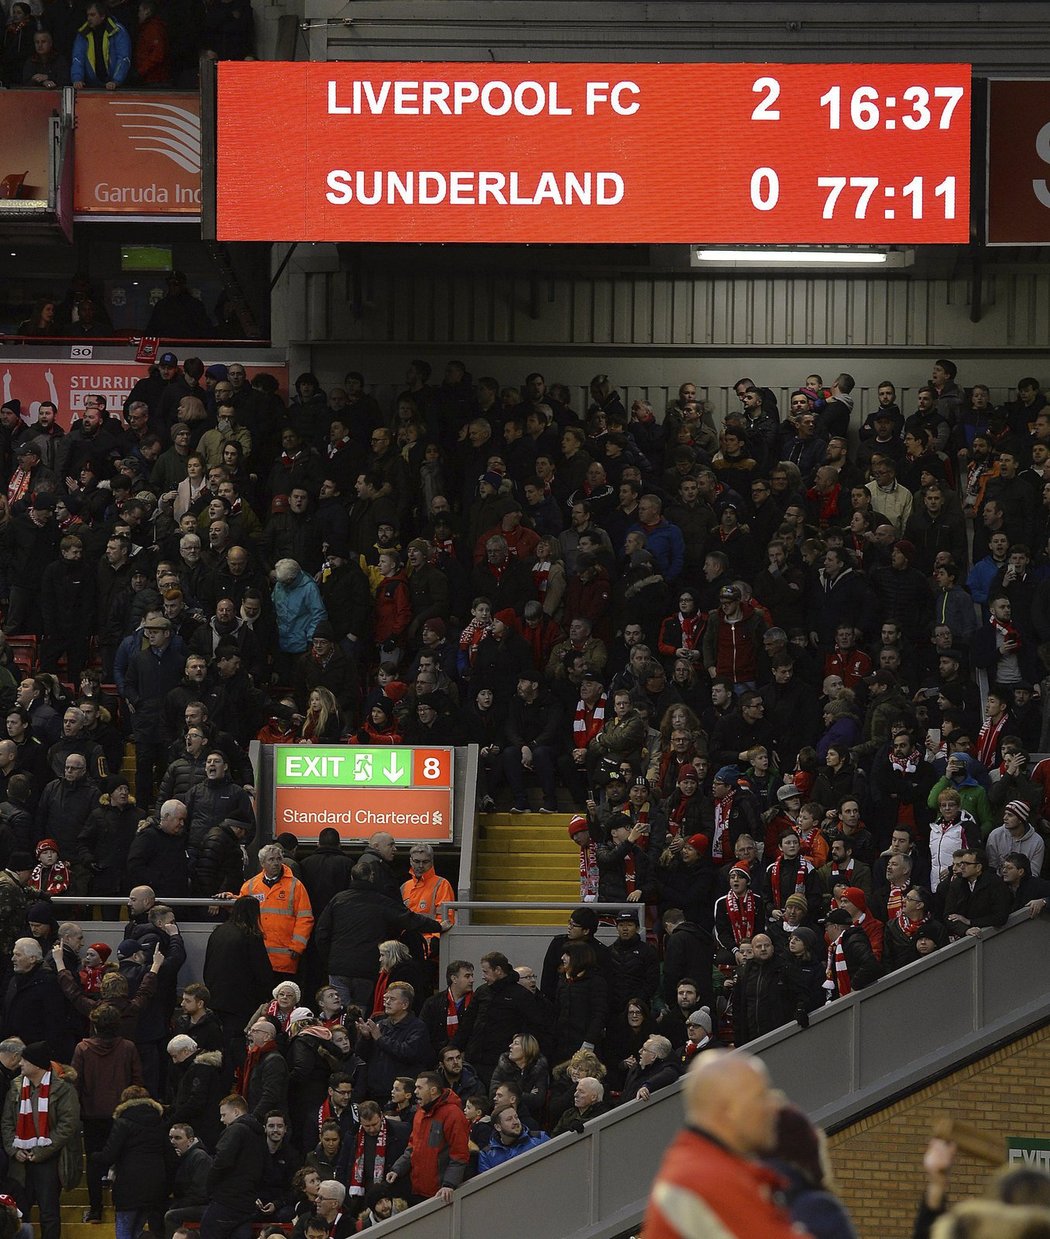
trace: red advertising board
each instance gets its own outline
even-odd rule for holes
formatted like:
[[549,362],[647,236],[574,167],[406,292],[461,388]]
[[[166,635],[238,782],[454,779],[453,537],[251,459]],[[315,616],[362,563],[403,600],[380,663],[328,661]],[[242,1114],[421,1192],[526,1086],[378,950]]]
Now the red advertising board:
[[[0,379],[3,401],[18,397],[21,402],[24,417],[31,423],[36,422],[41,401],[52,401],[58,407],[60,424],[66,427],[81,416],[86,395],[104,395],[109,413],[121,414],[126,399],[137,381],[148,373],[148,367],[129,361],[99,360],[20,360],[4,359],[0,364]],[[262,371],[273,374],[280,384],[283,392],[287,392],[287,365],[279,363],[245,366],[249,380]]]
[[993,80],[989,82],[987,242],[992,245],[1050,244],[1050,80]]
[[[969,233],[970,67],[963,65],[738,65],[221,62],[218,67],[216,229],[219,240],[703,243],[748,244],[965,242]],[[246,178],[230,153],[265,149],[268,175]]]
[[199,217],[201,184],[201,139],[199,95],[192,93],[78,92],[76,99],[75,175],[74,210],[78,216],[156,216]]

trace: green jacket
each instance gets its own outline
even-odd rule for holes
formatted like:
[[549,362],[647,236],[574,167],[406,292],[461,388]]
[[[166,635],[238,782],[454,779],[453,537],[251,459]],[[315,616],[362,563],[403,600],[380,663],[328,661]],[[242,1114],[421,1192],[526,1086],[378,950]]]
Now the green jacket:
[[986,838],[993,826],[993,818],[987,794],[981,785],[960,787],[945,776],[936,782],[928,795],[928,807],[932,810],[937,810],[939,794],[947,788],[951,788],[959,794],[962,808],[971,814],[978,823],[982,832],[982,836]]
[[[40,1163],[59,1158],[58,1172],[61,1184],[67,1190],[77,1185],[81,1176],[83,1156],[81,1137],[81,1121],[79,1099],[74,1085],[53,1071],[48,1104],[50,1145],[36,1150],[34,1160]],[[0,1126],[4,1147],[10,1158],[8,1175],[18,1183],[25,1182],[24,1164],[16,1159],[14,1141],[23,1077],[20,1073],[13,1079],[6,1097]]]

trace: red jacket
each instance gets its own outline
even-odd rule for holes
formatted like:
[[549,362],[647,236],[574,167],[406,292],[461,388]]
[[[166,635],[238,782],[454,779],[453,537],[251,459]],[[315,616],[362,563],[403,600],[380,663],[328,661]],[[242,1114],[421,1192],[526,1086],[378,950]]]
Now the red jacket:
[[738,1156],[699,1131],[689,1128],[682,1130],[666,1152],[651,1193],[643,1230],[646,1239],[702,1239],[706,1236],[733,1236],[739,1239],[805,1239],[808,1233],[794,1229],[787,1213],[773,1200],[773,1193],[782,1186],[782,1180],[772,1171]]
[[403,571],[381,581],[376,592],[374,606],[374,640],[380,644],[390,638],[398,638],[405,632],[412,620],[412,611],[407,581]]
[[456,1188],[462,1183],[469,1159],[469,1141],[470,1125],[464,1113],[460,1099],[446,1088],[431,1106],[418,1108],[413,1119],[412,1132],[406,1153],[395,1166],[401,1174],[407,1167],[401,1163],[410,1160],[412,1191],[421,1196],[434,1197],[441,1187]]
[[566,591],[564,616],[566,629],[573,618],[584,618],[590,621],[595,635],[608,640],[608,614],[611,603],[611,585],[608,573],[604,566],[599,565],[595,577],[584,582],[578,574],[570,577]]
[[823,673],[825,678],[831,675],[839,675],[845,687],[852,689],[863,679],[871,674],[873,666],[871,658],[861,650],[840,651],[836,650],[826,656]]

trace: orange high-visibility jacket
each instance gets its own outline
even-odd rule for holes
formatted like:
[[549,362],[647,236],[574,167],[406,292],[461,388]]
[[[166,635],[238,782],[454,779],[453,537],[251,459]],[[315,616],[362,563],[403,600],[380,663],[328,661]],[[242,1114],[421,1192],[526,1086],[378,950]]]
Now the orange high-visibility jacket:
[[271,967],[275,971],[294,976],[297,971],[300,957],[306,948],[314,923],[309,897],[305,887],[291,872],[287,866],[283,866],[279,880],[272,886],[267,886],[261,872],[242,885],[239,894],[252,896],[260,901],[261,927]]

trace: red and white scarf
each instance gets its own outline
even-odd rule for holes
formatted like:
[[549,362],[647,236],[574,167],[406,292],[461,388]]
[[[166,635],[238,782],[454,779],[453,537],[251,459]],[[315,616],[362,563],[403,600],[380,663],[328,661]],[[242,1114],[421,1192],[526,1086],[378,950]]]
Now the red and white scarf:
[[[355,1155],[350,1181],[347,1188],[347,1195],[364,1195],[365,1133],[363,1127],[359,1127],[356,1140]],[[370,1186],[384,1181],[388,1129],[385,1117],[376,1138],[376,1146],[372,1178]]]
[[896,917],[896,923],[900,931],[908,938],[914,938],[927,922],[930,918],[924,917],[920,920],[916,921],[910,920],[903,908]]
[[469,661],[472,667],[476,658],[478,646],[483,638],[491,632],[491,621],[483,621],[476,619],[472,619],[462,632],[459,639],[459,648],[468,652]]
[[[322,1127],[325,1122],[330,1120],[341,1123],[341,1116],[334,1111],[332,1106],[330,1097],[326,1097],[318,1109],[317,1116],[317,1123],[318,1135],[320,1135]],[[351,1114],[356,1117],[356,1107],[352,1105],[350,1107]]]
[[887,898],[887,920],[897,916],[902,911],[904,896],[909,886],[904,886],[891,886]]
[[852,992],[851,982],[842,941],[844,935],[840,934],[833,946],[829,959],[827,974],[827,979],[835,983],[839,996],[845,997]]
[[588,708],[582,699],[578,699],[573,724],[573,743],[575,749],[585,748],[603,729],[608,695],[603,691],[594,706]]
[[549,574],[551,566],[551,560],[545,560],[534,563],[531,570],[533,581],[541,602],[544,598],[549,584]]
[[460,1020],[460,1007],[465,1014],[474,996],[472,991],[466,992],[458,1005],[449,988],[446,995],[447,1000],[446,1013],[446,1026],[447,1038],[450,1042],[457,1033]]
[[18,467],[13,472],[8,486],[7,495],[9,505],[21,500],[28,493],[31,476],[31,471]]
[[687,616],[680,612],[677,617],[682,632],[682,648],[690,650],[695,649],[702,630],[699,612]]
[[[998,619],[994,616],[990,616],[989,623],[992,629],[998,634],[1002,634],[1004,641],[1014,642],[1018,650],[1021,646],[1022,640],[1018,630],[1012,623]],[[997,650],[999,647],[999,643],[997,639]]]
[[678,797],[677,802],[669,809],[667,831],[668,835],[672,838],[678,837],[684,827],[685,817],[696,793],[687,796],[679,785],[677,789]]
[[1008,713],[1004,712],[997,722],[987,719],[981,727],[978,737],[975,756],[986,768],[991,769],[996,763],[996,755],[998,750],[999,740],[1009,718]]
[[624,857],[623,866],[625,889],[628,895],[632,894],[637,888],[637,879],[635,859],[633,849],[629,849]]
[[[777,908],[783,909],[787,894],[782,899],[781,882],[781,868],[784,858],[780,856],[770,869],[772,890]],[[812,864],[806,859],[800,855],[792,893],[805,894],[807,876],[812,870]]]
[[754,894],[749,889],[741,900],[731,890],[726,897],[726,904],[728,917],[735,941],[738,945],[744,939],[750,939],[753,935],[755,927],[756,901]]
[[830,878],[829,885],[833,889],[836,884],[842,882],[848,885],[853,885],[852,877],[855,863],[852,856],[846,866],[840,866],[836,862],[832,861],[830,865]]
[[49,1096],[53,1072],[47,1070],[42,1077],[37,1094],[36,1118],[35,1123],[31,1096],[32,1088],[31,1081],[23,1074],[15,1132],[12,1144],[15,1149],[30,1150],[39,1147],[51,1146],[52,1142],[49,1132]]
[[597,901],[599,874],[597,859],[597,845],[592,839],[585,847],[581,848],[579,866],[581,900],[585,903]]
[[49,895],[61,895],[65,893],[71,884],[71,872],[67,862],[59,860],[54,865],[47,867],[37,863],[31,874],[29,885],[33,890]]
[[921,755],[917,747],[910,752],[906,759],[902,759],[891,749],[889,756],[892,769],[898,774],[914,774],[921,760]]
[[292,1009],[285,1011],[280,1010],[276,998],[267,1005],[266,1014],[270,1021],[274,1023],[279,1031],[287,1032],[290,1025],[291,1019]]
[[726,839],[731,811],[735,793],[733,788],[715,804],[715,822],[711,853],[713,861],[718,864],[722,864],[728,857],[724,852],[724,846]]

